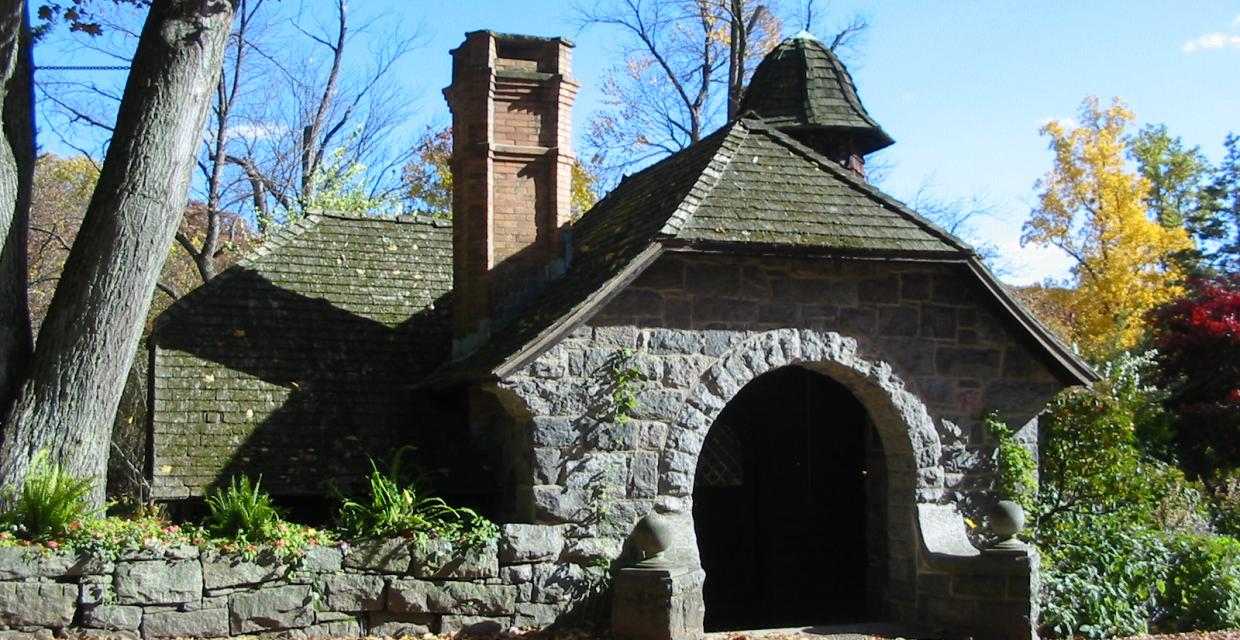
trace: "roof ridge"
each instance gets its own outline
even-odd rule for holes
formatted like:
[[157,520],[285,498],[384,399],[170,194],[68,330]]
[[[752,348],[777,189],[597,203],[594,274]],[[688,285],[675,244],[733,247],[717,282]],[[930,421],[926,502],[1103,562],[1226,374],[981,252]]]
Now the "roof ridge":
[[952,246],[972,254],[977,253],[970,245],[893,197],[870,184],[821,154],[773,126],[763,123],[757,123],[751,128],[767,133],[778,143],[822,166],[835,176],[853,188],[861,192],[878,204],[908,218],[912,222]]
[[398,224],[420,224],[438,227],[451,227],[452,219],[431,216],[423,214],[401,214],[391,215],[381,214],[377,215],[326,210],[314,210],[309,214],[321,217],[343,220],[371,222],[382,222]]
[[[741,118],[728,125],[729,129],[720,142],[719,147],[712,155],[711,159],[703,168],[685,196],[655,236],[677,236],[701,204],[718,183],[727,167],[731,162],[743,142],[748,136],[750,124]],[[729,149],[728,144],[733,138],[737,138],[733,146]]]
[[325,216],[320,213],[308,213],[305,217],[288,224],[275,231],[267,238],[263,239],[262,244],[210,280],[195,288],[176,300],[157,316],[152,325],[152,335],[177,316],[193,308],[195,300],[232,279],[243,270],[252,269],[261,260],[292,240],[318,225]]

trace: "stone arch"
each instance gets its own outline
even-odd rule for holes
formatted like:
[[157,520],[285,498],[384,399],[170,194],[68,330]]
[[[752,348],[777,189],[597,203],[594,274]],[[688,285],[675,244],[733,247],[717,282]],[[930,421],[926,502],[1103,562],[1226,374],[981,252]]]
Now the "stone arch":
[[667,444],[660,458],[660,495],[676,497],[691,496],[699,456],[708,431],[730,399],[745,385],[762,374],[783,366],[800,365],[827,375],[849,389],[865,407],[874,422],[893,475],[910,479],[907,483],[892,482],[891,491],[903,503],[931,503],[944,501],[944,470],[942,464],[942,445],[932,417],[920,399],[905,388],[905,383],[886,362],[866,359],[860,352],[856,340],[831,332],[822,332],[806,329],[782,329],[753,335],[722,354],[702,372],[697,383],[689,390],[682,409],[669,426]]

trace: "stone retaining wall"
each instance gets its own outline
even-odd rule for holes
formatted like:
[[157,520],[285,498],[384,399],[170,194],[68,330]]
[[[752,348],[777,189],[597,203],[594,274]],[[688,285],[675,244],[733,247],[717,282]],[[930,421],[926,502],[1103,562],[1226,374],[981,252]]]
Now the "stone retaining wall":
[[251,560],[185,545],[124,552],[115,559],[21,548],[0,548],[0,637],[63,633],[154,638],[182,636],[208,637],[278,633],[296,637],[393,636],[548,625],[562,620],[589,604],[607,580],[599,559],[567,553],[563,528],[557,526],[507,524],[498,542],[462,551],[438,540],[423,544],[405,539],[368,540],[331,548],[314,548],[296,563],[285,563],[269,552]]

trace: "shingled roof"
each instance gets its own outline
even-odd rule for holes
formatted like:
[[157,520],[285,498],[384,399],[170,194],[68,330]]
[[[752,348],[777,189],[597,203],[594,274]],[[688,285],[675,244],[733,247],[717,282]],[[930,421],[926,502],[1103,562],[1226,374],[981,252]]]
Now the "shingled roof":
[[967,264],[999,304],[1048,349],[1070,375],[1085,381],[1093,377],[1086,366],[1011,299],[967,245],[826,158],[762,121],[741,120],[626,180],[582,217],[575,227],[576,248],[573,265],[521,314],[516,322],[500,330],[480,350],[448,365],[431,377],[437,383],[503,376],[525,364],[593,313],[642,272],[668,246],[706,247],[716,251],[792,251],[818,255],[879,257]]
[[451,228],[447,222],[408,218],[400,219],[314,214],[272,237],[257,252],[180,300],[159,317],[153,335],[155,353],[153,428],[157,445],[154,475],[157,493],[168,496],[199,494],[206,485],[228,478],[233,467],[263,474],[263,487],[275,493],[314,492],[319,480],[365,472],[367,454],[386,460],[398,437],[409,432],[415,412],[407,388],[448,357],[451,335],[447,296],[452,285]]
[[756,69],[739,107],[739,113],[759,116],[769,124],[785,129],[834,131],[852,134],[857,145],[856,152],[864,155],[891,145],[893,141],[863,107],[847,69],[827,46],[807,32],[802,32],[783,41],[768,54]]

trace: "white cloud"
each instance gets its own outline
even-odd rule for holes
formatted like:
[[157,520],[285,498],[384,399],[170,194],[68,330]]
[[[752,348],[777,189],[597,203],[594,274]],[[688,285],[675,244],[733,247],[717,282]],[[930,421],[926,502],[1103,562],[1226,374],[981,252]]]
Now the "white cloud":
[[272,123],[241,123],[233,126],[229,128],[229,134],[239,138],[251,140],[265,140],[287,135],[289,133],[288,128],[283,125]]
[[1073,117],[1051,117],[1047,116],[1038,120],[1036,124],[1039,129],[1040,129],[1051,123],[1056,123],[1066,130],[1077,128],[1079,124]]
[[1236,15],[1238,16],[1231,22],[1231,26],[1234,27],[1240,27],[1240,15]]
[[1233,48],[1240,48],[1240,35],[1229,35],[1221,32],[1217,32],[1200,36],[1183,44],[1181,48],[1185,53],[1191,53],[1199,50]]
[[1061,280],[1070,278],[1073,261],[1065,254],[1057,249],[1032,245],[1020,246],[1019,242],[1011,241],[999,241],[996,245],[1003,259],[1006,272],[1003,279],[1010,284],[1023,285],[1038,283],[1046,279]]

